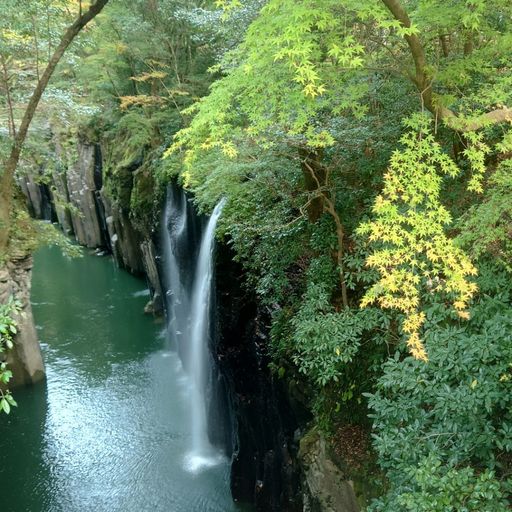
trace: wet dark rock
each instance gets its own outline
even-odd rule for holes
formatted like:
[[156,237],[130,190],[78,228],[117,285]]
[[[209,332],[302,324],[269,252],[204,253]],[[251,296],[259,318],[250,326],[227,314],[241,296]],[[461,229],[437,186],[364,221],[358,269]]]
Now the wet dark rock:
[[353,483],[343,472],[341,468],[335,462],[329,451],[327,443],[323,436],[314,429],[302,437],[300,444],[299,459],[303,469],[304,512],[359,512],[360,508],[357,501]]
[[141,245],[142,241],[141,236],[134,228],[129,216],[129,212],[124,211],[116,202],[111,201],[104,191],[101,194],[101,200],[104,208],[105,216],[105,225],[109,240],[109,246],[116,261],[119,267],[123,268],[134,274],[142,274],[144,270],[143,257],[141,249]]
[[34,174],[30,174],[20,177],[17,181],[26,198],[27,209],[33,218],[55,222],[57,217],[52,200],[52,194],[50,188],[46,183],[42,182],[42,177],[43,169],[38,168]]
[[146,240],[141,243],[140,247],[142,256],[143,265],[150,289],[152,296],[150,303],[145,307],[145,312],[148,308],[152,310],[146,312],[156,315],[162,315],[164,307],[163,302],[163,295],[157,263],[157,254],[155,246],[152,240]]
[[66,174],[63,170],[54,170],[52,174],[52,185],[51,183],[52,192],[51,199],[54,206],[57,218],[57,221],[65,234],[70,236],[74,234],[72,216],[70,210],[66,205],[70,202]]
[[[103,168],[101,146],[80,136],[77,142],[77,160],[73,163],[66,163],[65,154],[59,140],[55,137],[55,147],[56,161],[60,162],[49,178],[50,184],[39,184],[39,169],[18,181],[26,198],[29,211],[33,217],[46,219],[58,222],[64,232],[69,235],[74,235],[78,243],[89,248],[99,248],[111,252],[119,267],[137,275],[146,274],[152,295],[154,314],[161,314],[163,309],[162,293],[155,262],[156,252],[150,234],[142,235],[132,221],[129,208],[133,174],[140,162],[136,162],[125,170],[123,194],[124,201],[128,206],[122,206],[122,200],[113,200],[103,187]],[[58,165],[67,165],[66,169]],[[66,207],[68,203],[71,208]]]
[[303,510],[300,489],[300,469],[295,460],[297,447],[293,439],[297,424],[296,419],[290,407],[280,381],[275,379],[269,369],[268,340],[269,317],[258,305],[253,294],[245,289],[242,269],[232,259],[232,254],[227,247],[220,247],[217,258],[217,285],[218,339],[215,351],[220,373],[226,381],[233,430],[232,447],[231,490],[235,501],[254,503],[257,511],[278,512]]

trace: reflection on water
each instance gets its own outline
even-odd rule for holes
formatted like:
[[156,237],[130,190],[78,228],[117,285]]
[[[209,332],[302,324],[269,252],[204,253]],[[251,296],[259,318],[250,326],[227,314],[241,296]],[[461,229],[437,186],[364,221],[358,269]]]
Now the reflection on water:
[[190,443],[188,421],[189,384],[176,354],[167,348],[161,325],[141,313],[147,296],[139,279],[115,269],[110,259],[87,256],[79,260],[67,261],[56,249],[46,249],[37,254],[33,282],[34,313],[47,367],[48,383],[15,392],[19,407],[8,418],[0,416],[0,512],[85,512],[89,511],[224,512],[238,510],[231,501],[228,485],[229,476],[227,461],[196,474],[184,470],[183,462]]

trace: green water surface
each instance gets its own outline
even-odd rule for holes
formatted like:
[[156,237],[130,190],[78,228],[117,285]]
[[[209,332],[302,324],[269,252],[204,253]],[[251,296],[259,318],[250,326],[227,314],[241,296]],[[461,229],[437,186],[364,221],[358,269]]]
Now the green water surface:
[[47,382],[14,392],[19,405],[9,416],[0,415],[0,512],[227,512],[237,510],[230,497],[228,461],[196,474],[186,472],[183,463],[190,441],[187,381],[175,352],[168,348],[163,325],[144,315],[142,309],[148,298],[144,282],[116,268],[110,258],[87,255],[80,259],[68,260],[56,249],[43,249],[35,257],[32,299],[35,319],[47,370]]

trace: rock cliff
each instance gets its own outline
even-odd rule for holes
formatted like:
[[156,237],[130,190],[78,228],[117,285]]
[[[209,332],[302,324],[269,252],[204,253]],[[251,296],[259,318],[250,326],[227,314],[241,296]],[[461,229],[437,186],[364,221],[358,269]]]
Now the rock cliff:
[[6,361],[14,375],[9,384],[11,388],[21,385],[34,383],[43,379],[45,375],[44,366],[33,318],[30,300],[30,295],[32,264],[32,258],[23,254],[13,256],[9,262],[0,269],[0,303],[6,303],[12,297],[21,303],[22,311],[16,318],[18,326],[18,333],[15,338],[14,348],[6,352]]

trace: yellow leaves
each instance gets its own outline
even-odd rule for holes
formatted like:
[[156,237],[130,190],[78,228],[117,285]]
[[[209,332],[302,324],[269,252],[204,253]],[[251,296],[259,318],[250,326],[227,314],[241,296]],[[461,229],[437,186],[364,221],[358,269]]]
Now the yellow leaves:
[[464,310],[467,306],[465,302],[460,300],[453,302],[453,306],[456,310],[460,311]]
[[120,109],[125,110],[133,106],[151,106],[160,105],[165,102],[164,98],[158,96],[144,95],[138,95],[134,96],[120,96]]
[[213,65],[207,69],[207,72],[211,74],[214,74],[219,72],[222,70],[222,66],[219,62],[218,64]]
[[403,323],[402,327],[404,332],[411,335],[418,332],[424,323],[426,318],[424,312],[409,312],[409,314]]
[[333,145],[335,141],[333,137],[330,133],[325,130],[319,131],[315,131],[314,127],[308,127],[305,133],[308,143],[311,147],[320,148],[324,148]]
[[473,390],[477,387],[478,383],[478,381],[479,380],[475,379],[471,382],[470,387]]
[[115,45],[115,50],[117,54],[121,55],[127,52],[129,48],[125,43],[121,42],[117,42]]
[[428,361],[428,357],[426,351],[422,342],[421,341],[418,333],[414,331],[407,340],[407,345],[409,349],[412,356],[416,359],[426,362]]
[[163,61],[151,58],[149,58],[144,61],[146,65],[150,67],[151,69],[162,68],[170,68],[170,65]]
[[229,158],[235,158],[238,154],[238,152],[235,146],[232,142],[226,142],[221,144],[221,149],[224,155],[225,155]]
[[4,42],[15,45],[28,45],[31,41],[31,37],[29,36],[8,28],[3,28],[0,32],[0,37]]
[[440,174],[454,175],[458,171],[456,164],[443,153],[439,145],[432,137],[422,118],[410,121],[412,130],[402,137],[403,149],[392,154],[388,172],[384,175],[384,191],[377,197],[373,208],[375,219],[363,225],[358,231],[366,236],[376,249],[367,257],[366,265],[378,271],[380,279],[362,299],[361,308],[374,303],[385,309],[393,309],[405,314],[402,326],[411,355],[421,360],[427,360],[427,355],[420,338],[420,333],[425,321],[425,315],[421,310],[422,294],[435,292],[447,294],[460,319],[469,319],[468,304],[478,287],[467,278],[476,274],[476,269],[467,256],[445,233],[445,227],[451,220],[449,213],[440,203]]
[[[320,81],[320,79],[315,67],[311,61],[307,59],[302,60],[294,59],[290,65],[294,69],[295,75],[294,81],[302,85],[304,94],[308,97],[314,98],[321,95],[326,92],[326,88]],[[285,57],[291,57],[288,51],[284,50],[275,55],[275,60],[279,60]]]
[[326,89],[322,85],[318,86],[317,86],[313,83],[309,83],[304,86],[303,90],[305,95],[310,97],[313,98],[322,94]]
[[481,194],[483,191],[483,180],[486,168],[485,161],[485,156],[490,153],[490,148],[487,144],[483,142],[483,133],[479,132],[466,132],[465,136],[468,141],[468,146],[463,152],[469,163],[472,171],[472,175],[468,184],[468,190]]
[[241,6],[241,4],[240,0],[215,0],[215,6],[218,8],[222,9],[227,12],[231,11],[232,10]]
[[181,174],[183,180],[183,184],[185,188],[189,188],[193,182],[191,173],[190,172],[188,169],[185,169]]
[[167,77],[168,73],[160,71],[153,71],[151,72],[144,72],[139,75],[130,77],[131,80],[139,82],[145,82],[149,80],[157,79],[161,80]]

